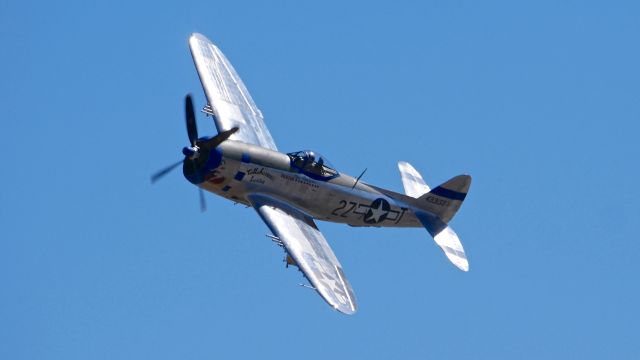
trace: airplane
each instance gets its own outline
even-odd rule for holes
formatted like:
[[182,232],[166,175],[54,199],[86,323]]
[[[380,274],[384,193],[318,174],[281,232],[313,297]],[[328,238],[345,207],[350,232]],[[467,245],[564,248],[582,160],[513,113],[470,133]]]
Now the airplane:
[[217,46],[202,34],[192,33],[188,41],[191,54],[208,102],[202,111],[214,121],[218,134],[212,137],[198,137],[192,96],[188,94],[185,99],[185,114],[189,145],[181,149],[184,158],[152,175],[151,182],[155,182],[182,164],[184,178],[199,188],[201,209],[204,210],[204,190],[255,209],[272,233],[269,238],[284,249],[286,266],[293,265],[301,271],[313,289],[334,309],[345,314],[354,314],[357,309],[356,297],[340,263],[317,226],[315,220],[347,224],[351,226],[392,227],[424,227],[453,264],[462,271],[469,271],[469,264],[462,245],[456,233],[448,224],[459,209],[469,190],[472,178],[468,175],[458,175],[431,190],[415,168],[403,160],[398,164],[405,195],[360,181],[364,172],[355,178],[336,170],[326,158],[315,151],[305,150],[286,153],[280,152],[264,122],[263,117],[236,71]]

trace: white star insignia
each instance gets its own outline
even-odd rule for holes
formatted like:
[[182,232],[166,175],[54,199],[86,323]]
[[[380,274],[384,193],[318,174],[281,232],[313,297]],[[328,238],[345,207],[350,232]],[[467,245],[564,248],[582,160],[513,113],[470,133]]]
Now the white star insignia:
[[378,204],[377,208],[370,207],[371,214],[370,212],[369,216],[369,220],[373,219],[374,222],[377,223],[379,222],[381,217],[384,215],[388,214],[388,211],[381,209],[383,204],[381,200]]

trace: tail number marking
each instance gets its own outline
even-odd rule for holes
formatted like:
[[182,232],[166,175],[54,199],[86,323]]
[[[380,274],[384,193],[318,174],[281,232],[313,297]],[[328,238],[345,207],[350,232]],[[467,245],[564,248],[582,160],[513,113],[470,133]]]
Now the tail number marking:
[[450,205],[450,202],[446,200],[432,196],[428,196],[425,200],[436,205],[445,207]]

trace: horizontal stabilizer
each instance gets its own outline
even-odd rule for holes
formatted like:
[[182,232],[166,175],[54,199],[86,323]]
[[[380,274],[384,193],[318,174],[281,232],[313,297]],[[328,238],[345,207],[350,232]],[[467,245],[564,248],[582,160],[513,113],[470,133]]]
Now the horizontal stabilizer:
[[426,193],[430,191],[429,187],[425,182],[420,174],[412,165],[407,162],[399,161],[398,163],[398,167],[401,174],[401,178],[406,195],[417,198]]
[[445,224],[436,217],[428,213],[418,212],[416,215],[425,228],[429,231],[437,245],[442,249],[448,259],[457,267],[461,270],[467,272],[469,269],[469,264],[462,244],[454,230],[449,226]]

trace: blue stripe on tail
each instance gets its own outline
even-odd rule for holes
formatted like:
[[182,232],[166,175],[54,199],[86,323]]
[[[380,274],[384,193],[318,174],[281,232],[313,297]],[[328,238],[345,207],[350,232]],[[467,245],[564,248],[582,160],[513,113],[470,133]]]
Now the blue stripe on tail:
[[438,186],[430,192],[430,193],[438,196],[447,198],[452,200],[456,200],[463,201],[467,195],[468,194],[455,191]]

